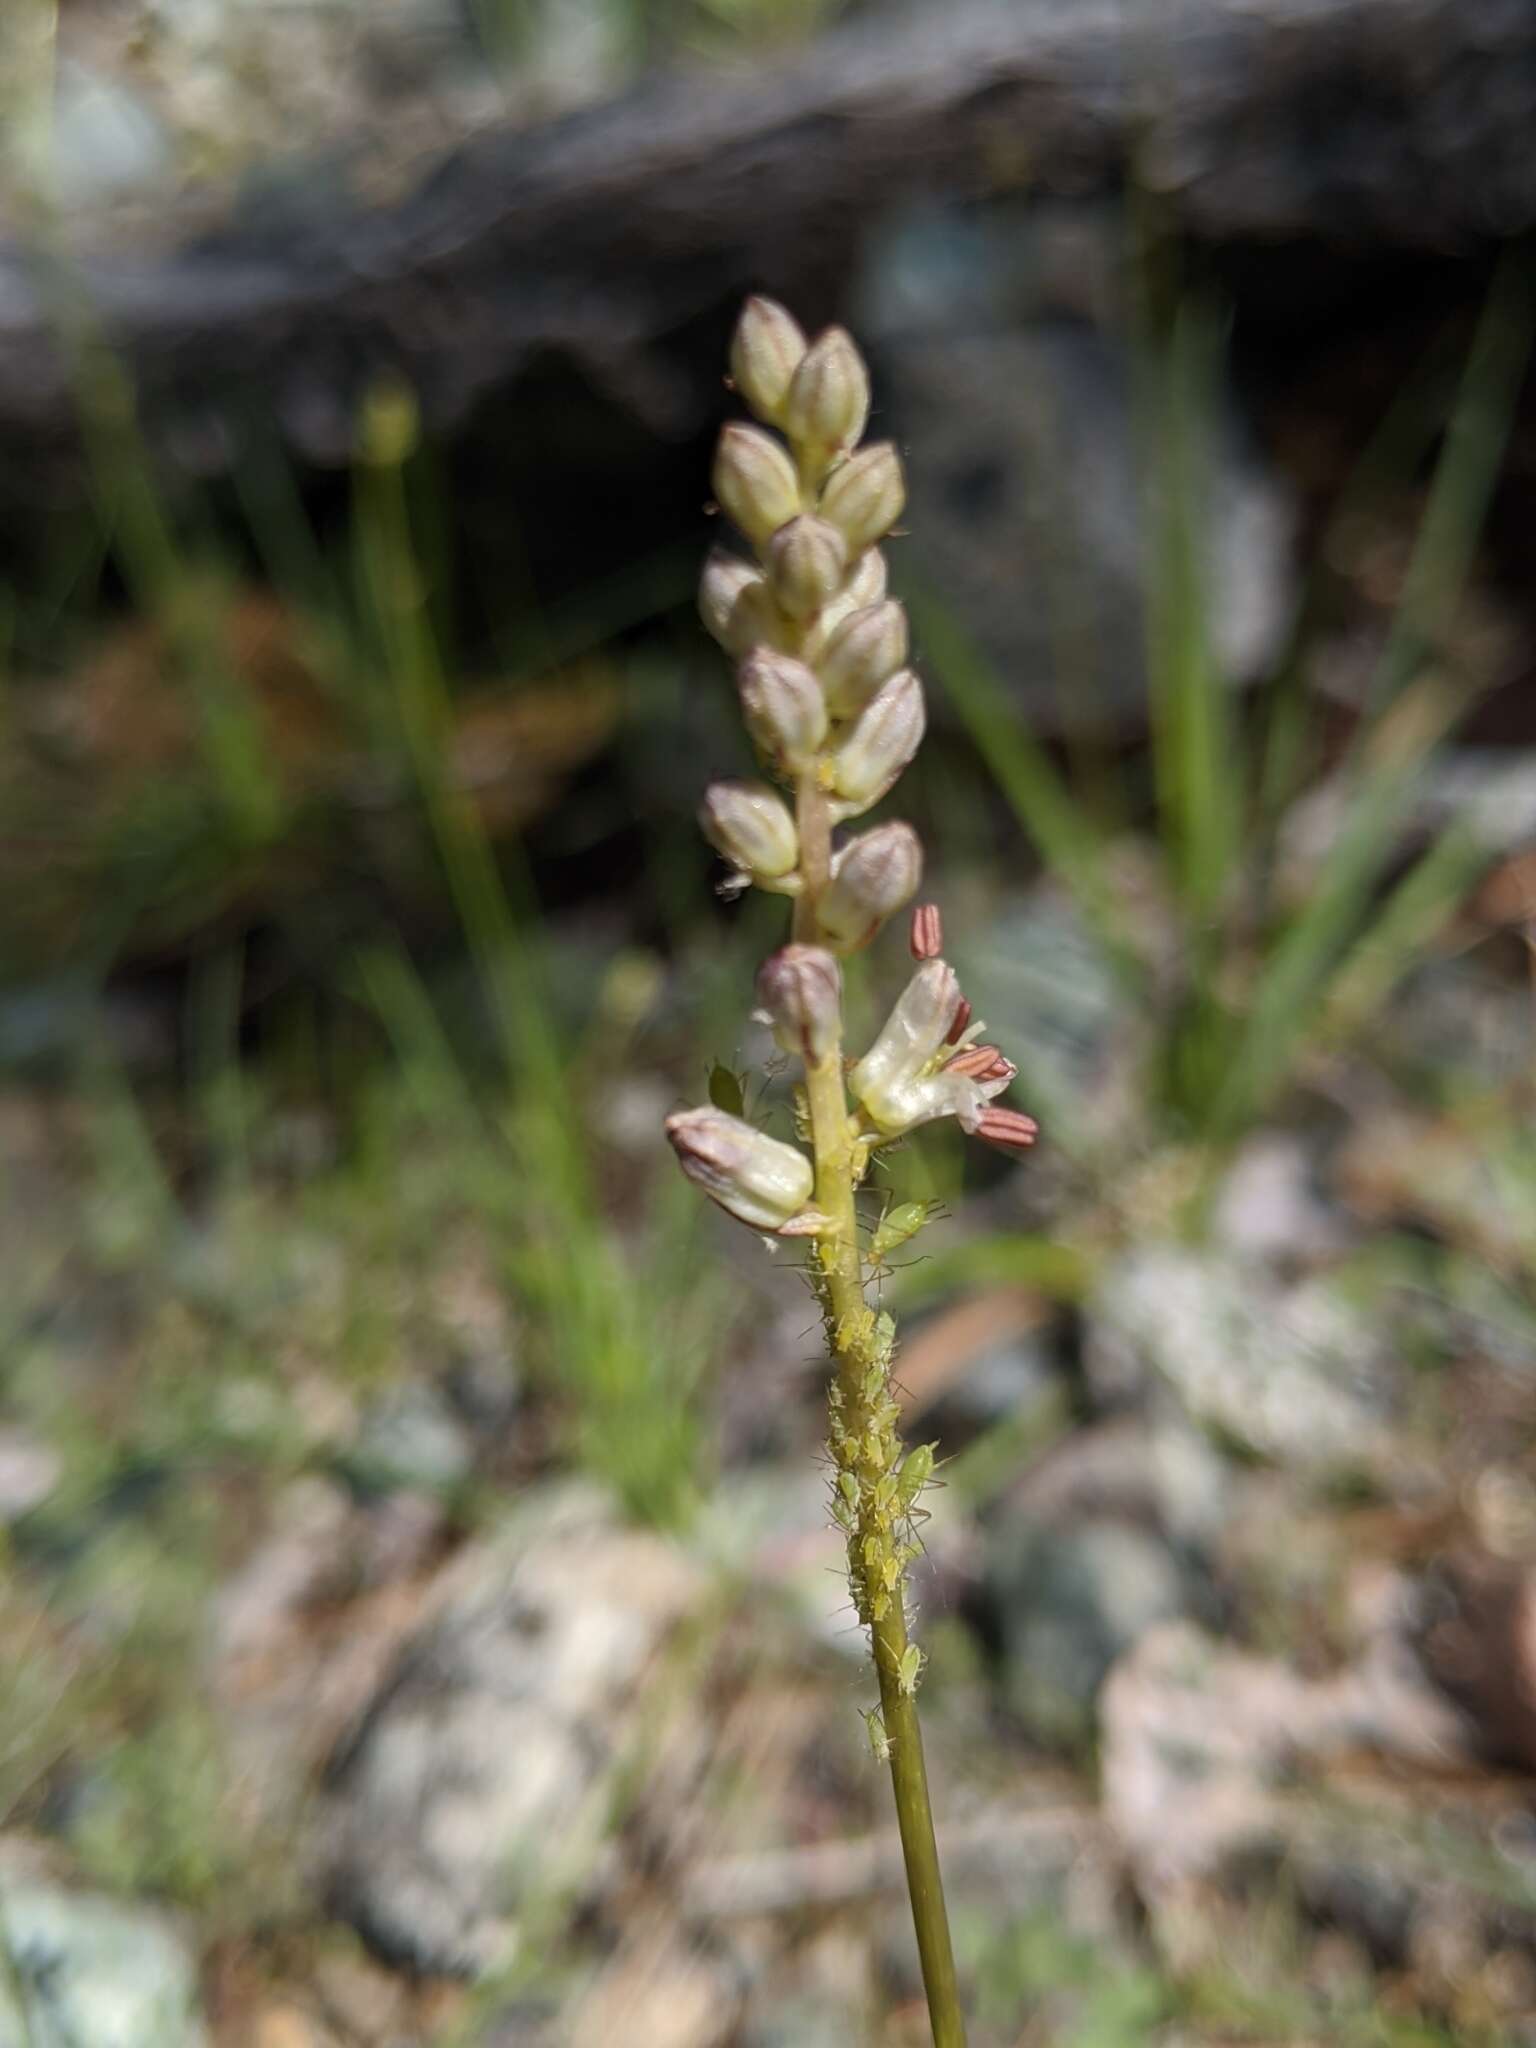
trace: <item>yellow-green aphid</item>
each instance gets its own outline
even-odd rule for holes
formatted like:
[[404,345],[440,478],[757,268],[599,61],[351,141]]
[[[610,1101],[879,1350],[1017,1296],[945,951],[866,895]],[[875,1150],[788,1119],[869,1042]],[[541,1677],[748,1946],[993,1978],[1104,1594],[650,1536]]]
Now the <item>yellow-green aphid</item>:
[[932,1477],[934,1468],[936,1444],[928,1443],[913,1447],[905,1457],[899,1471],[897,1492],[901,1507],[910,1509]]
[[876,1481],[874,1496],[876,1508],[881,1511],[889,1510],[895,1498],[897,1489],[897,1480],[894,1474],[886,1473]]
[[902,1654],[898,1670],[898,1684],[901,1694],[907,1697],[914,1697],[924,1661],[924,1654],[916,1643],[907,1645]]
[[847,1471],[843,1471],[838,1474],[837,1485],[843,1501],[850,1512],[857,1513],[860,1502],[860,1488],[858,1480],[855,1475]]
[[889,1762],[893,1746],[892,1740],[886,1730],[879,1706],[862,1712],[873,1756],[878,1763],[884,1764]]
[[917,1234],[928,1220],[933,1205],[924,1201],[912,1201],[888,1207],[870,1237],[870,1255],[878,1260],[899,1248]]

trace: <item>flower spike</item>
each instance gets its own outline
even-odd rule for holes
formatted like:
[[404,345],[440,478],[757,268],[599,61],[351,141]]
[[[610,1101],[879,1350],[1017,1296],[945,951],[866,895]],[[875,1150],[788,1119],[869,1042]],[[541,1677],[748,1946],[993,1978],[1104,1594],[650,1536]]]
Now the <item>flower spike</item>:
[[902,605],[888,594],[883,541],[906,502],[900,458],[889,441],[858,447],[870,410],[869,373],[851,337],[836,326],[810,340],[777,302],[756,296],[745,305],[730,346],[733,384],[760,425],[733,422],[720,435],[713,475],[716,500],[749,544],[752,559],[718,550],[705,567],[698,600],[703,624],[735,661],[743,717],[767,768],[792,791],[793,808],[763,782],[715,782],[699,814],[706,835],[731,864],[730,891],[752,885],[793,899],[793,935],[758,970],[756,1014],[800,1067],[795,1124],[812,1157],[719,1107],[683,1111],[666,1125],[683,1172],[732,1215],[760,1231],[812,1240],[802,1265],[820,1303],[834,1368],[828,1416],[832,1516],[846,1538],[850,1597],[868,1636],[881,1694],[869,1722],[879,1760],[893,1772],[933,2037],[959,2048],[964,2039],[914,1700],[926,1660],[909,1633],[906,1584],[935,1447],[903,1451],[892,1384],[895,1326],[867,1292],[889,1253],[923,1227],[932,1204],[898,1203],[866,1235],[854,1199],[875,1150],[923,1123],[952,1115],[965,1131],[1018,1156],[1037,1135],[1032,1118],[996,1103],[1017,1069],[985,1035],[946,960],[938,905],[921,902],[910,918],[911,977],[872,1046],[849,1067],[844,1055],[842,956],[858,951],[919,892],[925,857],[916,831],[898,820],[838,842],[838,828],[882,798],[912,760],[927,720]]

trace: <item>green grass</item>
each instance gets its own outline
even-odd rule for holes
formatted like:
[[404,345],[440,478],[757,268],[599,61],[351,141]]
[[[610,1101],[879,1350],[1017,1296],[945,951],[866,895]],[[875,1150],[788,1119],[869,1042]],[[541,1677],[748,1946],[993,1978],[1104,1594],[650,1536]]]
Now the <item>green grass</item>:
[[[1180,976],[1172,997],[1158,993],[1132,918],[1105,869],[1106,820],[1027,728],[979,649],[931,591],[914,606],[928,663],[1030,845],[1065,888],[1139,1003],[1161,1003],[1161,1037],[1151,1080],[1176,1128],[1227,1145],[1267,1113],[1319,1041],[1362,1030],[1488,859],[1467,823],[1453,820],[1400,880],[1386,886],[1408,803],[1435,750],[1472,702],[1468,686],[1442,663],[1492,493],[1531,342],[1531,290],[1523,265],[1511,257],[1493,287],[1450,407],[1405,585],[1359,725],[1341,767],[1345,790],[1343,828],[1305,903],[1288,911],[1276,900],[1271,820],[1304,790],[1319,758],[1296,677],[1307,647],[1293,649],[1286,675],[1243,716],[1213,657],[1205,624],[1210,610],[1203,515],[1219,343],[1212,323],[1184,305],[1163,334],[1141,340],[1136,375],[1148,461],[1151,582],[1146,624],[1153,833],[1164,901],[1180,935]],[[1356,516],[1362,490],[1378,484],[1389,453],[1428,438],[1422,422],[1393,416],[1338,517]]]

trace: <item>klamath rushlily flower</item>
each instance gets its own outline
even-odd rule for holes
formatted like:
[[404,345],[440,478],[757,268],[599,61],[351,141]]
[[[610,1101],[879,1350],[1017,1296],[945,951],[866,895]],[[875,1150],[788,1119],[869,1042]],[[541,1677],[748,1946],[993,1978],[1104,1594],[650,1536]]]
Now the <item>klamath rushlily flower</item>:
[[848,1077],[851,1092],[880,1137],[889,1139],[930,1121],[953,1114],[967,1132],[975,1132],[990,1101],[1008,1086],[1016,1071],[993,1047],[982,1048],[987,1059],[977,1062],[968,1051],[957,1053],[948,1037],[962,1000],[957,979],[949,964],[935,956],[922,961],[894,1007],[878,1039]]

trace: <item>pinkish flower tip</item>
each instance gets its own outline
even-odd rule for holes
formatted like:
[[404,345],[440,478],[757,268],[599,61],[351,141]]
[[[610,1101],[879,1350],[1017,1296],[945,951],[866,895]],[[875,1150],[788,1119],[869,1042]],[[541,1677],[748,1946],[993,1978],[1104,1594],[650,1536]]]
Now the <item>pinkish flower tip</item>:
[[916,905],[912,913],[910,933],[910,951],[914,960],[921,961],[938,957],[942,951],[943,939],[941,914],[938,905],[931,903]]
[[990,1104],[982,1113],[974,1128],[974,1135],[1003,1150],[1023,1151],[1034,1143],[1038,1130],[1035,1120],[1020,1112]]
[[996,1078],[1006,1070],[1010,1079],[1015,1071],[996,1046],[983,1044],[969,1047],[946,1062],[945,1071],[980,1079]]

